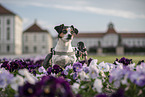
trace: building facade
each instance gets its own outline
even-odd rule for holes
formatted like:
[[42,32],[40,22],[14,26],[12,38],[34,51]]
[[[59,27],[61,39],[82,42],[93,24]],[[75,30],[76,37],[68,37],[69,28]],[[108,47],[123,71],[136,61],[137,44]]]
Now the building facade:
[[80,41],[84,42],[86,47],[87,47],[87,51],[88,50],[93,47],[98,47],[100,46],[104,48],[111,47],[117,47],[119,44],[120,39],[119,41],[120,37],[121,39],[121,43],[123,46],[132,47],[145,47],[145,32],[131,32],[133,33],[129,32],[116,32],[116,29],[115,31],[113,23],[109,23],[108,28],[106,32],[102,32],[88,33],[80,33],[74,37],[73,42],[72,40],[72,45],[75,46],[77,46],[77,43]]
[[16,14],[7,9],[3,6],[0,3],[0,54],[22,54],[22,19]]
[[49,53],[53,45],[53,40],[51,35],[48,31],[41,28],[36,22],[35,20],[34,24],[27,29],[23,32],[23,53],[30,53],[28,54],[33,53],[45,54]]

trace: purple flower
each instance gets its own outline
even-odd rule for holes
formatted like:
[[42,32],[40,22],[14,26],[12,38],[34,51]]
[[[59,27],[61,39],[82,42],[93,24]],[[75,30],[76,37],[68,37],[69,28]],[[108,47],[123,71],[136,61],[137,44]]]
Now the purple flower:
[[[132,60],[133,59],[129,59],[127,58],[123,57],[118,61],[117,57],[116,60],[117,61],[120,63],[121,63],[126,66],[132,63],[133,63]],[[115,61],[113,64],[117,65],[117,63]]]
[[94,97],[110,97],[106,94],[98,94]]
[[52,72],[56,74],[63,71],[63,69],[58,65],[54,65],[52,71]]
[[66,75],[68,75],[69,71],[73,68],[71,67],[73,66],[70,65],[66,66],[64,71],[62,72]]
[[134,71],[130,73],[129,77],[131,81],[132,82],[141,87],[145,86],[145,73],[144,73],[141,71]]
[[33,70],[32,74],[33,73],[36,77],[36,70]]
[[81,72],[82,70],[82,63],[77,62],[73,64],[73,68],[74,72]]
[[[113,84],[117,89],[120,85],[120,81],[125,77],[125,75],[130,73],[132,71],[130,71],[126,69],[115,69],[110,72],[109,81],[110,83],[114,82]],[[128,79],[128,76],[127,77]]]
[[84,67],[83,69],[85,73],[89,73],[89,67]]
[[33,69],[34,69],[38,66],[34,65],[29,65],[28,68]]
[[116,58],[116,61],[118,61],[118,58]]
[[77,80],[78,74],[76,71],[73,75],[73,79],[75,80],[76,78]]
[[125,64],[126,66],[132,63],[132,59],[128,59],[124,57],[122,57],[119,61],[121,64],[122,62],[124,66]]
[[109,97],[125,97],[124,94],[124,89],[120,88],[114,93]]
[[41,88],[42,90],[42,86],[38,84],[34,85],[27,82],[24,86],[20,86],[18,90],[19,96],[19,97],[23,96],[21,97],[33,97],[37,96],[38,97],[40,95],[40,91],[42,91]]
[[50,75],[52,71],[52,67],[49,67],[47,70],[48,75]]
[[83,97],[79,94],[77,94],[76,97]]
[[41,96],[53,97],[57,96],[58,97],[73,97],[73,96],[69,83],[62,78],[58,77],[60,78],[56,78],[51,76],[44,76],[40,82],[43,83],[43,90],[41,94]]
[[17,62],[13,61],[11,62],[10,63],[10,69],[11,67],[10,72],[13,72],[14,70],[18,70],[19,66],[19,64]]
[[5,68],[6,70],[10,70],[11,69],[8,61],[7,61],[3,62],[3,64],[1,66],[1,68]]

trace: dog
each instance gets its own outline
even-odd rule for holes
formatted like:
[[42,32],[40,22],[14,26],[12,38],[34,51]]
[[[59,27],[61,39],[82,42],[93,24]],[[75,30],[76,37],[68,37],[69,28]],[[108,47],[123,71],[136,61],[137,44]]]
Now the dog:
[[74,34],[78,34],[78,30],[76,27],[75,29],[73,25],[69,26],[64,26],[64,24],[60,24],[62,25],[56,26],[53,28],[57,31],[58,35],[58,41],[54,49],[52,49],[51,57],[50,56],[50,55],[47,56],[44,61],[44,65],[45,65],[49,62],[46,60],[50,60],[50,59],[52,56],[52,65],[57,65],[55,64],[62,66],[60,67],[64,67],[66,66],[74,63],[75,61],[76,63],[76,59],[77,59],[75,55],[75,49],[73,48],[71,43],[73,39],[74,35]]

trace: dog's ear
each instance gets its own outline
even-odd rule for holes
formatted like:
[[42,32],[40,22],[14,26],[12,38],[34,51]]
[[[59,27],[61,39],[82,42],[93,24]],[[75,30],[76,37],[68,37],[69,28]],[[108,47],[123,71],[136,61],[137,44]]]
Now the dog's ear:
[[72,24],[71,26],[76,34],[78,34],[78,30],[75,28],[74,27]]
[[78,33],[78,29],[75,28],[74,31],[77,35]]
[[64,26],[64,24],[60,24],[62,25],[56,26],[53,28],[60,34],[61,33]]
[[71,26],[74,31],[74,26],[72,24]]

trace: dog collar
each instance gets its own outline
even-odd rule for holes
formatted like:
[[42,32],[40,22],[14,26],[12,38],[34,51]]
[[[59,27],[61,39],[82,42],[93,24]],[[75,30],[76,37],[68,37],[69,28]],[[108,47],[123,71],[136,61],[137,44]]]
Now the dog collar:
[[70,56],[75,54],[75,52],[56,52],[55,50],[54,55],[66,55]]

